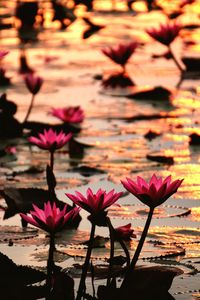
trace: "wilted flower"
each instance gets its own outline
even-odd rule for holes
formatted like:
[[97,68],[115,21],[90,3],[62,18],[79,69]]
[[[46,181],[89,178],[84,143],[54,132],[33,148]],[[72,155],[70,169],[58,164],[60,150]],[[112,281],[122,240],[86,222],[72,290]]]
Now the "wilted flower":
[[166,24],[161,24],[159,28],[152,28],[145,31],[153,38],[157,41],[167,46],[169,46],[179,34],[180,30],[181,30],[181,26],[179,23],[175,22],[170,22]]
[[129,178],[125,178],[127,179],[121,181],[124,187],[142,202],[148,206],[152,208],[154,208],[159,205],[163,203],[172,195],[177,192],[177,190],[181,184],[183,180],[176,180],[172,182],[171,181],[171,175],[165,178],[164,180],[160,177],[158,178],[154,173],[149,182],[150,183],[147,182],[142,178],[138,176],[137,178],[137,182],[135,182]]
[[65,134],[62,130],[58,133],[51,129],[47,130],[45,128],[43,133],[38,133],[38,137],[32,136],[28,138],[29,142],[30,142],[36,145],[40,148],[43,149],[51,151],[49,152],[53,152],[57,149],[59,149],[61,148],[69,141],[72,136],[72,133]]
[[131,240],[129,239],[134,238],[137,236],[133,233],[134,231],[135,230],[131,229],[131,223],[130,223],[126,225],[125,225],[115,228],[115,232],[116,238],[119,238],[123,240]]
[[79,123],[83,121],[84,117],[84,112],[79,105],[74,107],[60,108],[52,108],[52,110],[50,113],[54,116],[65,122],[70,123]]
[[39,91],[43,83],[43,79],[41,77],[37,76],[32,73],[29,73],[25,75],[24,78],[25,83],[28,89],[32,95],[36,95]]
[[33,209],[35,210],[30,211],[30,215],[25,215],[27,214],[20,213],[20,215],[25,221],[29,223],[50,233],[54,233],[59,231],[76,217],[79,211],[79,208],[74,208],[68,212],[66,212],[67,208],[66,204],[62,210],[60,210],[60,208],[56,206],[56,203],[51,204],[49,201],[46,203],[44,203],[44,208],[42,209],[33,204]]
[[6,56],[9,52],[9,51],[4,50],[0,50],[0,60]]
[[112,47],[107,47],[109,48],[102,49],[102,52],[113,61],[118,64],[124,67],[131,56],[134,52],[137,47],[138,47],[138,43],[136,42],[130,42],[132,43],[124,44],[120,44],[116,46]]
[[89,188],[88,187],[86,194],[86,198],[84,195],[77,191],[74,193],[77,195],[66,193],[66,196],[70,199],[77,205],[81,207],[90,213],[92,215],[88,218],[92,221],[96,222],[98,225],[101,224],[101,220],[103,224],[104,222],[105,217],[107,214],[106,209],[117,201],[123,193],[122,192],[116,193],[115,193],[114,189],[107,193],[105,190],[99,189],[96,194]]

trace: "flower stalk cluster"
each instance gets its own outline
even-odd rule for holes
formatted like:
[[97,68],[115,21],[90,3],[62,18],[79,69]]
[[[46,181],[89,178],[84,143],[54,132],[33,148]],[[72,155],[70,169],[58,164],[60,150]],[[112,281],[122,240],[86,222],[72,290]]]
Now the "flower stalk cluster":
[[[163,203],[178,190],[183,180],[179,180],[172,181],[171,176],[169,176],[164,179],[153,174],[149,182],[138,176],[136,182],[129,178],[122,180],[124,188],[149,207],[149,213],[142,233],[133,257],[131,261],[128,250],[124,242],[136,237],[130,224],[114,228],[108,215],[108,209],[111,205],[115,204],[123,194],[123,192],[116,192],[112,190],[108,192],[104,190],[100,189],[95,193],[89,187],[85,195],[77,191],[73,194],[67,193],[66,195],[76,206],[68,212],[66,204],[61,210],[56,203],[45,202],[43,209],[33,205],[33,209],[28,215],[21,213],[21,217],[27,222],[49,233],[50,235],[50,241],[49,254],[47,264],[47,286],[50,290],[53,273],[54,269],[53,256],[55,245],[55,234],[60,231],[70,222],[76,217],[81,207],[89,213],[88,219],[91,221],[91,232],[84,264],[83,264],[81,277],[77,293],[76,300],[80,300],[85,297],[86,291],[86,279],[88,270],[90,266],[90,262],[95,235],[96,226],[107,226],[110,234],[110,256],[107,281],[107,287],[111,287],[113,262],[115,247],[115,241],[119,241],[125,253],[127,260],[127,266],[125,275],[120,289],[122,291],[133,284],[132,280],[132,276],[144,244],[153,215],[155,208]],[[40,136],[41,139],[45,138]]]

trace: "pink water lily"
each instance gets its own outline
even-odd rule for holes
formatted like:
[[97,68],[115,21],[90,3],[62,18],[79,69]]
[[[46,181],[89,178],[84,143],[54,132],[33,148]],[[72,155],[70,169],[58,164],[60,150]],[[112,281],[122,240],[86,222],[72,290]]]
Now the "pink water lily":
[[37,76],[32,73],[29,73],[24,76],[24,79],[26,86],[32,95],[36,95],[40,90],[43,83],[43,79],[39,76]]
[[89,212],[91,216],[90,220],[95,221],[100,224],[101,223],[100,219],[103,219],[102,224],[106,220],[103,220],[107,214],[106,209],[117,201],[123,193],[122,192],[116,193],[115,193],[114,189],[108,192],[104,190],[100,189],[95,193],[89,188],[88,188],[85,196],[76,190],[75,195],[66,192],[66,196],[70,199],[77,205],[81,207],[85,210]]
[[135,50],[138,46],[138,43],[136,42],[131,42],[127,44],[118,44],[117,46],[109,47],[102,49],[103,54],[104,54],[111,59],[111,60],[120,65],[123,67],[125,66],[129,59],[135,51]]
[[151,28],[145,31],[149,34],[149,35],[157,41],[167,46],[169,46],[175,39],[178,36],[181,29],[181,25],[179,23],[175,22],[169,22],[165,24],[161,24],[160,27],[156,28]]
[[80,106],[74,106],[76,107],[58,108],[53,108],[50,113],[50,114],[56,117],[65,122],[70,123],[79,123],[83,121],[84,119],[84,112]]
[[130,223],[126,225],[125,225],[115,228],[116,239],[117,238],[119,238],[123,240],[131,240],[129,239],[134,238],[137,236],[133,233],[134,231],[135,230],[131,229],[131,223]]
[[137,182],[135,182],[129,178],[125,178],[127,179],[121,181],[124,187],[142,202],[152,208],[154,208],[159,205],[163,203],[172,195],[177,192],[177,191],[183,180],[183,179],[179,180],[171,181],[171,175],[165,178],[164,181],[161,177],[157,177],[154,173],[149,182],[149,183],[145,181],[142,177],[137,176]]
[[29,212],[31,213],[28,215],[21,213],[20,212],[20,216],[27,222],[50,233],[54,233],[59,231],[65,226],[67,226],[67,223],[72,221],[76,217],[79,212],[79,208],[74,208],[67,212],[67,206],[66,204],[62,210],[60,210],[60,208],[56,206],[56,203],[51,204],[49,201],[46,203],[44,203],[44,208],[42,209],[33,204],[33,210]]
[[43,149],[51,151],[49,152],[53,152],[57,149],[59,149],[61,148],[69,141],[72,136],[72,133],[65,134],[62,130],[58,133],[50,128],[49,130],[44,129],[44,132],[42,133],[38,133],[38,137],[32,136],[28,138],[29,142],[30,142],[36,145],[40,148]]

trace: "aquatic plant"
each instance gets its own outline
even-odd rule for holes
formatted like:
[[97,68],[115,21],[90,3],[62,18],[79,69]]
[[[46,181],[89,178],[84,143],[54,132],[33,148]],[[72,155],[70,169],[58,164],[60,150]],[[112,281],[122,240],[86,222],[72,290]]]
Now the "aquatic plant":
[[50,201],[46,202],[48,203],[44,203],[44,208],[42,209],[33,204],[33,209],[30,213],[30,215],[27,215],[20,212],[20,216],[27,222],[33,225],[38,228],[40,228],[50,233],[49,252],[47,263],[47,278],[46,282],[47,290],[47,294],[51,294],[50,293],[52,286],[52,279],[54,272],[54,260],[53,255],[54,257],[55,243],[55,233],[62,230],[65,225],[69,222],[73,221],[79,212],[79,208],[76,207],[67,212],[67,204],[61,211],[59,207],[57,207],[55,201],[52,205]]
[[131,240],[131,238],[135,238],[137,236],[134,234],[134,230],[131,227],[131,223],[127,223],[129,224],[121,226],[115,228],[115,234],[116,238],[119,238],[125,240]]
[[44,150],[48,150],[50,153],[50,165],[53,171],[54,159],[54,152],[58,149],[62,148],[70,139],[72,137],[72,133],[65,134],[62,130],[58,133],[50,128],[49,130],[44,129],[44,132],[42,133],[38,133],[38,137],[32,136],[31,135],[28,139],[28,141],[36,145],[40,148]]
[[[95,229],[96,225],[101,226],[107,226],[112,229],[110,230],[111,238],[111,247],[110,268],[111,268],[112,260],[114,252],[114,241],[113,230],[111,226],[109,218],[107,218],[107,213],[106,209],[117,201],[123,193],[121,192],[115,193],[114,189],[107,193],[105,190],[100,189],[95,193],[89,188],[88,188],[85,196],[76,190],[75,195],[67,193],[66,196],[74,202],[74,203],[90,213],[88,218],[91,222],[92,225],[90,235],[87,252],[85,260],[83,267],[82,273],[76,299],[80,300],[85,292],[86,289],[85,282],[89,266],[90,260],[94,239]],[[111,279],[109,274],[108,280]],[[112,270],[108,273],[110,274]]]
[[66,226],[69,221],[71,222],[76,216],[79,212],[79,208],[74,208],[67,212],[67,206],[66,204],[62,210],[60,210],[59,206],[58,208],[55,202],[52,205],[50,201],[44,203],[44,207],[45,208],[41,209],[37,206],[33,204],[33,209],[29,214],[31,215],[27,215],[20,212],[20,216],[27,222],[41,229],[50,233],[55,233],[62,230],[64,226]]
[[181,24],[177,22],[167,22],[169,23],[159,25],[159,27],[154,27],[146,30],[147,33],[155,40],[168,47],[169,56],[171,57],[182,74],[185,70],[185,68],[183,64],[177,60],[177,59],[172,49],[171,45],[174,40],[179,36],[179,33],[182,28]]
[[113,46],[102,49],[102,53],[106,55],[108,57],[113,61],[121,66],[124,73],[126,70],[126,65],[128,61],[132,55],[135,51],[138,46],[138,43],[134,41],[127,44],[124,43],[124,44],[121,43],[115,46]]
[[84,119],[84,113],[83,109],[79,106],[74,106],[76,107],[57,108],[52,108],[52,110],[50,112],[51,115],[56,117],[64,122],[69,123],[81,123]]
[[28,109],[27,113],[24,119],[23,124],[28,120],[30,114],[33,107],[35,96],[40,90],[41,88],[43,83],[43,79],[39,76],[37,76],[32,73],[29,73],[24,76],[24,81],[26,85],[27,88],[32,95],[31,102]]
[[135,266],[137,262],[147,235],[148,231],[153,215],[155,207],[163,203],[171,196],[176,193],[181,184],[183,180],[176,180],[171,183],[171,176],[166,177],[163,181],[163,177],[158,177],[154,174],[153,174],[148,184],[142,177],[137,176],[137,182],[135,182],[129,178],[121,181],[125,188],[142,202],[150,208],[146,222],[140,239],[138,245],[136,249],[129,268],[126,273],[122,284],[122,288],[123,288],[130,284],[130,283]]

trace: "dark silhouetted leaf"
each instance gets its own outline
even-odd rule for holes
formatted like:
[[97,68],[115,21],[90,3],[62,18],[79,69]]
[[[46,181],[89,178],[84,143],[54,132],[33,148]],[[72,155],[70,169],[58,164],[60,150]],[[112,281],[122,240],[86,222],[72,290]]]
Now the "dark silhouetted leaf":
[[118,300],[122,299],[127,300],[135,299],[146,300],[150,299],[157,300],[167,300],[174,299],[168,292],[171,286],[174,277],[182,274],[183,272],[181,269],[173,267],[161,266],[153,266],[151,267],[143,266],[135,269],[130,280],[130,284],[123,289],[118,288],[118,289],[110,287],[99,286],[98,291],[98,299],[101,300],[114,299]]
[[69,173],[69,171],[72,172],[77,172],[81,174],[83,176],[87,177],[100,174],[105,174],[106,172],[102,170],[95,168],[87,166],[83,166],[85,165],[78,167],[71,168],[73,169],[68,170]]
[[196,133],[194,133],[190,135],[189,138],[190,138],[189,143],[191,145],[200,145],[200,135]]
[[157,87],[149,88],[139,91],[137,91],[132,94],[127,96],[127,97],[132,99],[147,100],[161,101],[162,104],[162,101],[166,101],[169,102],[172,96],[172,92],[167,89],[163,87],[159,86]]
[[82,38],[85,39],[89,38],[91,36],[100,30],[106,27],[103,25],[99,25],[95,24],[89,19],[85,17],[83,19],[89,27],[89,28],[84,31]]
[[[50,200],[55,201],[60,208],[62,209],[66,203],[65,203],[61,201],[56,198],[52,200],[52,192],[50,195],[49,191],[41,189],[30,188],[24,189],[26,188],[18,188],[20,189],[12,188],[8,188],[0,191],[0,195],[4,198],[7,204],[7,209],[5,210],[4,219],[11,217],[20,212],[27,213],[32,209],[32,205],[33,203],[39,207],[42,208],[44,207],[44,203]],[[79,225],[81,218],[79,214],[73,219],[72,223],[68,223],[68,226],[75,228]],[[67,211],[71,210],[72,206],[68,205],[67,207]]]
[[174,158],[171,156],[167,156],[159,154],[154,153],[152,154],[148,154],[146,155],[147,159],[152,160],[150,161],[154,161],[156,162],[165,164],[172,165],[174,164]]
[[161,135],[162,134],[151,130],[149,130],[144,136],[146,139],[151,140]]

